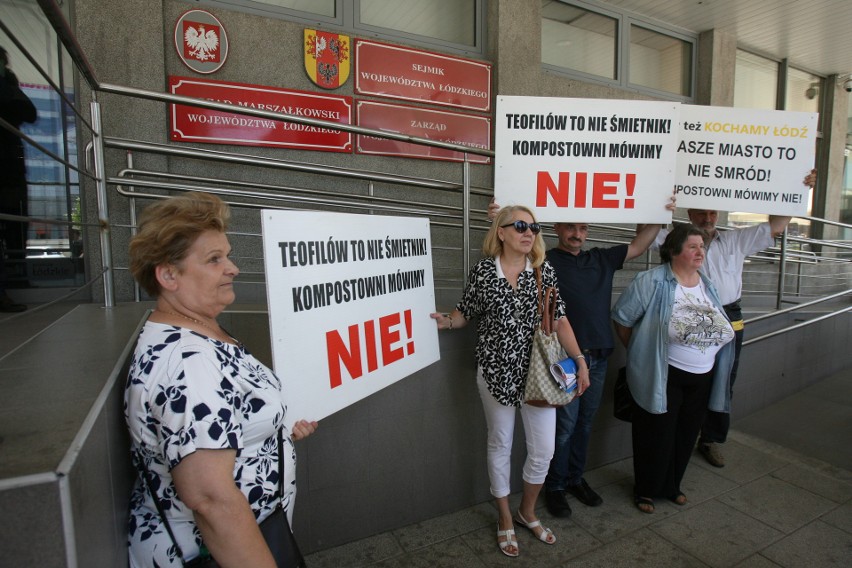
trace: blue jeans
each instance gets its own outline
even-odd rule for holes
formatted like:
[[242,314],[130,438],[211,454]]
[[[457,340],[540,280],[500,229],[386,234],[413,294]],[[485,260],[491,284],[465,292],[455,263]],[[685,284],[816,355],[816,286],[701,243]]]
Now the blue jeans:
[[550,491],[565,490],[567,486],[578,485],[582,479],[585,467],[588,447],[594,418],[601,402],[607,370],[607,359],[586,355],[589,368],[590,385],[583,395],[577,397],[569,404],[556,410],[556,439],[555,450],[545,482],[545,490]]

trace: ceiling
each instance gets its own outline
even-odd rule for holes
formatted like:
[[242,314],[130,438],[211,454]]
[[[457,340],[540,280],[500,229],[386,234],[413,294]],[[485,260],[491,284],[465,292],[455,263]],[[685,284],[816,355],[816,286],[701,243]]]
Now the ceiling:
[[739,47],[778,59],[788,59],[791,66],[820,75],[844,75],[852,73],[852,1],[848,0],[606,0],[606,4],[694,32],[715,29],[735,35]]

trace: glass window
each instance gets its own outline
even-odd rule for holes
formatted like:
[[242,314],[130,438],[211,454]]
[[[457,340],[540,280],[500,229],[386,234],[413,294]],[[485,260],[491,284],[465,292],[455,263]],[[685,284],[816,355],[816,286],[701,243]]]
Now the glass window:
[[437,44],[447,51],[483,53],[482,40],[484,25],[484,0],[194,0],[199,3],[300,22],[312,27],[324,24],[336,25],[336,30],[357,37],[366,35],[422,45],[431,48]]
[[542,33],[541,58],[543,63],[575,70],[613,80],[617,78],[617,54],[618,20],[577,7],[547,0],[542,0]]
[[76,172],[39,149],[35,143],[75,165],[77,155],[75,113],[52,87],[51,83],[65,90],[66,97],[74,101],[72,65],[67,55],[59,49],[52,27],[39,10],[23,2],[4,5],[2,10],[3,22],[9,24],[9,32],[0,31],[0,44],[8,51],[9,61],[1,82],[4,89],[14,89],[31,102],[35,110],[34,122],[16,120],[12,123],[27,137],[20,142],[23,151],[22,178],[10,181],[7,193],[16,197],[14,209],[3,208],[3,212],[11,212],[37,219],[28,223],[6,222],[0,232],[8,247],[3,267],[10,286],[62,287],[81,284],[84,280],[84,267],[79,257],[82,253],[81,226],[68,227],[67,222],[82,222],[79,205],[79,185]]
[[779,66],[777,62],[742,50],[737,50],[735,73],[734,106],[742,108],[765,109],[772,110],[776,109]]
[[585,80],[592,76],[600,79],[604,82],[649,93],[657,98],[666,93],[674,99],[691,99],[693,95],[695,45],[698,37],[685,32],[671,30],[649,22],[645,23],[634,15],[611,7],[605,10],[574,3],[567,0],[541,0],[542,27],[541,60],[548,70]]
[[630,25],[629,82],[658,90],[689,97],[692,93],[692,43],[635,25]]
[[230,4],[247,7],[259,4],[267,5],[274,8],[283,8],[291,10],[305,12],[333,18],[336,16],[336,0],[218,0],[223,4]]
[[379,27],[427,37],[458,44],[476,46],[476,1],[470,0],[360,0],[360,23],[365,25]]
[[822,81],[820,77],[811,74],[794,68],[788,68],[786,91],[786,110],[809,112],[819,112],[819,107],[820,97],[822,93]]

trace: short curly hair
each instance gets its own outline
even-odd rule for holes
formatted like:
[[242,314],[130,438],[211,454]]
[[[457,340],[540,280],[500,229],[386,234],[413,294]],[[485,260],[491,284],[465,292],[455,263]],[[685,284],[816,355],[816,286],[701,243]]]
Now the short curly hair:
[[670,263],[673,257],[681,253],[684,244],[688,239],[689,236],[701,236],[706,243],[708,235],[704,230],[687,223],[677,223],[668,234],[659,249],[659,253],[662,263]]
[[230,216],[230,209],[220,198],[201,192],[166,199],[149,206],[144,210],[137,227],[137,234],[130,240],[129,251],[130,271],[137,282],[151,297],[159,297],[161,289],[156,277],[156,267],[165,264],[177,264],[187,256],[189,248],[202,233],[211,231],[225,232]]

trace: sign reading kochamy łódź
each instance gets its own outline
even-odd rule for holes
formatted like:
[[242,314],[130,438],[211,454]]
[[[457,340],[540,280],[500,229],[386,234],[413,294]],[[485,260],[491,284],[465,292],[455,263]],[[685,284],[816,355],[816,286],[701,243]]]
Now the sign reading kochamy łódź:
[[672,213],[665,208],[673,191],[679,103],[668,102],[500,96],[497,100],[495,122],[495,199],[501,205],[524,205],[532,209],[538,221],[555,221],[668,223]]
[[[338,152],[352,152],[352,135],[343,131],[183,105],[171,104],[170,109],[170,139],[174,141],[226,144]],[[250,108],[305,117],[348,125],[352,123],[352,101],[351,97],[195,78],[169,76],[170,93]]]
[[486,112],[491,111],[491,65],[487,63],[399,46],[360,39],[356,39],[354,48],[356,70],[355,93],[451,106],[464,109]]
[[[402,105],[359,100],[356,103],[358,125],[363,127],[441,141],[484,149],[490,149],[491,121],[488,117]],[[358,134],[356,145],[356,153],[457,161],[465,161],[463,153],[435,147]],[[489,157],[468,153],[468,161],[475,163],[490,163]]]
[[267,291],[274,367],[283,384],[288,426],[300,419],[319,420],[388,386],[440,359],[436,325],[430,314],[435,311],[429,224],[427,219],[360,215],[320,212],[262,210],[262,219]]
[[801,183],[814,164],[818,113],[684,105],[680,114],[677,172],[675,188],[679,207],[772,214],[790,216],[807,215],[809,189]]

